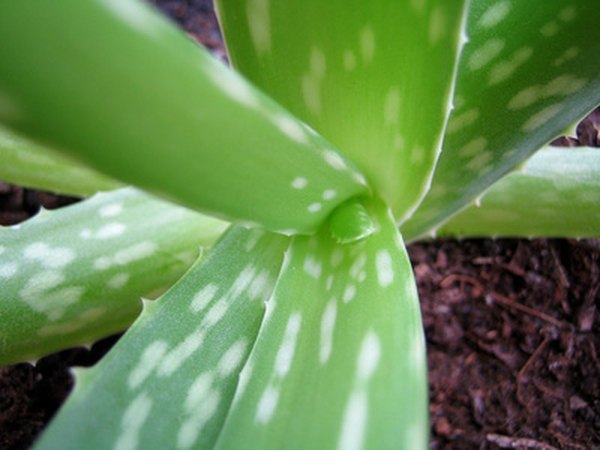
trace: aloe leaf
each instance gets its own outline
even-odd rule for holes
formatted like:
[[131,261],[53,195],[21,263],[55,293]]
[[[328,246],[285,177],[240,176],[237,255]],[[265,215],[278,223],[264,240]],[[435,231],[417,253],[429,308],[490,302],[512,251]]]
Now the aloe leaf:
[[572,149],[549,147],[538,152],[519,170],[511,173],[492,186],[481,198],[478,205],[472,205],[453,218],[438,231],[438,236],[478,236],[527,237],[539,236],[550,237],[600,237],[600,150],[592,148],[576,148]]
[[88,196],[100,191],[105,191],[122,187],[120,183],[81,165],[60,154],[56,153],[16,135],[8,130],[0,127],[0,180],[32,188],[45,190],[57,193],[79,196]]
[[250,357],[242,371],[232,407],[216,447],[220,450],[245,448],[278,449],[354,449],[365,448],[388,449],[425,449],[427,445],[427,392],[424,339],[416,290],[408,257],[391,215],[380,204],[368,206],[371,216],[377,221],[378,231],[358,244],[337,245],[326,229],[314,237],[295,237],[287,253],[275,291],[267,304],[267,314]]
[[397,218],[410,214],[425,192],[440,148],[442,134],[448,114],[463,29],[466,1],[379,1],[341,0],[319,1],[216,0],[218,12],[232,64],[258,85],[333,143],[360,166],[380,195],[391,205]]
[[133,189],[127,188],[104,194],[99,194],[80,203],[51,212],[44,211],[32,219],[17,226],[0,229],[0,315],[2,322],[0,333],[0,365],[36,358],[47,353],[78,344],[87,343],[126,328],[141,311],[140,296],[166,289],[184,273],[198,256],[199,245],[210,245],[225,228],[225,223],[152,198]]
[[232,228],[203,263],[197,264],[171,289],[155,303],[145,303],[144,312],[126,334],[98,365],[92,369],[78,372],[76,388],[35,449],[104,449],[127,450],[156,448],[167,449],[212,448],[227,412],[237,384],[237,376],[254,342],[264,311],[264,303],[271,294],[288,242],[287,238],[259,231],[248,231],[242,228]]
[[594,107],[600,102],[600,35],[600,8],[587,0],[566,0],[543,3],[503,0],[472,1],[468,19],[468,41],[461,58],[453,111],[448,125],[442,153],[428,194],[412,219],[401,227],[405,238],[412,239],[438,226],[478,196],[491,185]]
[[135,0],[65,0],[58,9],[53,0],[42,0],[34,4],[27,2],[0,2],[0,120],[16,131],[58,150],[70,152],[106,174],[205,212],[231,219],[260,224],[271,230],[308,233],[315,231],[337,204],[367,190],[362,175],[326,141],[204,50],[147,6]]

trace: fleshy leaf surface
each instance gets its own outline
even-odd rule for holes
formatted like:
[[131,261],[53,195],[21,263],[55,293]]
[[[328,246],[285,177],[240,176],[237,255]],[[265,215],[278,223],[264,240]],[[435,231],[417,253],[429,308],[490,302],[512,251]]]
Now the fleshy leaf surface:
[[105,191],[123,187],[120,183],[90,169],[59,154],[27,140],[0,126],[0,180],[11,183],[33,188],[64,194],[79,196],[88,196],[100,191]]
[[466,6],[464,0],[446,1],[442,0],[422,1],[299,0],[282,2],[263,0],[217,0],[219,18],[233,65],[263,89],[324,136],[360,166],[378,192],[392,207],[398,219],[410,214],[425,193],[440,149],[441,139],[448,114],[460,47]]
[[338,245],[325,228],[315,237],[295,237],[287,253],[274,294],[267,304],[267,313],[251,355],[242,371],[232,407],[216,447],[221,450],[251,447],[265,449],[426,449],[428,436],[426,371],[424,340],[416,289],[409,260],[390,213],[381,204],[371,204],[370,215],[377,221],[378,231],[359,243]]
[[171,289],[154,304],[146,303],[144,312],[126,334],[101,362],[92,369],[79,373],[75,390],[37,445],[35,449],[112,449],[119,450],[212,448],[217,437],[235,391],[239,369],[246,359],[259,328],[266,301],[271,294],[288,242],[287,238],[255,230],[251,232],[240,227],[230,229],[204,262],[196,265]]
[[42,0],[34,4],[27,2],[0,2],[0,101],[0,120],[16,131],[58,150],[70,152],[106,174],[199,210],[230,219],[259,224],[274,231],[310,233],[316,230],[336,205],[367,190],[363,176],[325,140],[236,73],[229,69],[147,6],[136,0],[65,0],[58,9],[53,0]]
[[492,186],[481,198],[478,205],[472,205],[454,217],[437,232],[438,236],[481,236],[526,237],[540,236],[547,237],[600,237],[600,150],[593,148],[566,148],[548,147],[538,152],[519,170],[511,173]]
[[465,45],[460,63],[453,111],[447,129],[442,151],[429,192],[413,217],[401,227],[406,240],[411,240],[438,226],[481,194],[487,188],[589,111],[600,102],[600,7],[589,0],[564,0],[544,3],[509,0],[482,0],[471,2],[467,26],[469,42]]
[[199,256],[199,246],[212,244],[226,227],[225,223],[151,197],[131,188],[125,188],[114,192],[99,194],[80,203],[53,211],[43,211],[35,217],[17,226],[0,229],[0,356],[0,365],[31,359],[75,345],[88,343],[124,329],[136,318],[141,308],[140,296],[155,294],[165,290],[183,274]]

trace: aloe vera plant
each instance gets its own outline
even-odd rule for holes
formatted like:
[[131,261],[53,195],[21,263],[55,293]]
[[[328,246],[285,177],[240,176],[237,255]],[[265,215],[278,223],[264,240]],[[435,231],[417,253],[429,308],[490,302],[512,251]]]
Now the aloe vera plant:
[[[559,1],[542,5],[515,1],[417,0],[401,2],[230,0],[216,3],[234,71],[224,66],[148,7],[133,0],[65,0],[60,7],[47,0],[36,2],[5,2],[0,5],[0,118],[0,177],[13,182],[79,195],[134,185],[101,194],[70,207],[40,215],[20,226],[0,229],[0,312],[2,320],[0,364],[32,359],[54,350],[96,339],[134,323],[112,351],[95,367],[77,371],[75,390],[35,448],[340,448],[426,448],[428,432],[425,349],[415,284],[403,241],[435,233],[464,236],[599,236],[600,158],[597,151],[547,149],[534,153],[600,102],[600,10],[587,0]],[[185,274],[201,245],[207,249]],[[138,303],[139,296],[160,298]]]

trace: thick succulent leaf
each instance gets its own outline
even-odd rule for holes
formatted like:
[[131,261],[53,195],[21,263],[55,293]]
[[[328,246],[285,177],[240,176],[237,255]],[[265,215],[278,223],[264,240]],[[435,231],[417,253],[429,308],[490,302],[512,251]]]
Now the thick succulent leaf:
[[598,104],[600,100],[600,9],[596,3],[588,0],[563,0],[543,3],[511,0],[472,1],[468,19],[468,42],[462,54],[456,90],[455,107],[449,122],[443,148],[429,193],[413,217],[402,228],[405,239],[412,239],[437,226],[481,194],[484,190]]
[[424,340],[417,294],[409,260],[391,215],[381,205],[369,208],[379,228],[378,232],[357,244],[337,245],[325,230],[313,238],[297,237],[290,246],[274,293],[267,305],[267,314],[250,357],[242,372],[232,407],[217,445],[218,450],[244,448],[277,449],[425,449],[427,445],[427,393]]
[[213,57],[147,6],[135,0],[64,0],[59,9],[53,0],[35,2],[0,2],[0,119],[19,132],[57,149],[71,152],[105,173],[200,210],[231,219],[258,223],[272,230],[315,231],[337,204],[366,190],[363,177],[326,141]]
[[62,155],[58,154],[25,139],[0,126],[0,180],[33,188],[64,194],[79,196],[87,196],[97,192],[109,190],[121,187],[120,183],[83,166]]
[[511,173],[492,186],[480,200],[479,205],[473,205],[461,212],[447,223],[438,231],[438,235],[447,236],[493,236],[530,237],[534,236],[557,237],[600,237],[600,150],[591,148],[563,148],[549,147],[538,152],[527,162],[521,170]]
[[263,0],[217,0],[219,16],[232,62],[240,71],[333,143],[360,166],[376,189],[392,207],[397,218],[410,214],[426,190],[439,150],[448,112],[463,30],[465,0],[400,1],[322,0],[273,1]]
[[113,449],[118,450],[212,448],[220,430],[235,390],[240,366],[244,363],[255,339],[264,311],[264,304],[271,294],[288,242],[288,238],[263,232],[234,228],[228,232],[205,261],[193,267],[177,284],[154,304],[145,303],[145,311],[121,340],[95,368],[78,373],[76,388],[35,449]]
[[97,195],[80,203],[51,212],[45,211],[18,226],[0,229],[0,318],[0,365],[35,358],[47,353],[78,344],[87,343],[123,329],[133,321],[141,309],[140,296],[166,289],[184,273],[198,256],[199,246],[211,244],[225,228],[225,223],[155,199],[130,187],[109,193]]

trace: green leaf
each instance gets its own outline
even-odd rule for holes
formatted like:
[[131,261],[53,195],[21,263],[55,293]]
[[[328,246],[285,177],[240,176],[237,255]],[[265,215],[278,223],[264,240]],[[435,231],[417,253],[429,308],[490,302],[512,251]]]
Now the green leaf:
[[216,447],[220,450],[246,448],[285,449],[426,449],[428,435],[425,348],[417,294],[409,260],[390,213],[379,204],[370,204],[370,214],[377,222],[378,232],[354,245],[338,245],[330,236],[326,228],[313,238],[296,237],[288,251],[274,294],[267,304],[267,314],[250,357],[242,372],[232,407]]
[[80,203],[51,212],[43,211],[34,218],[17,226],[0,229],[0,316],[3,320],[0,335],[0,365],[36,358],[42,355],[74,345],[87,343],[124,329],[134,320],[141,308],[140,296],[154,294],[167,288],[183,274],[197,257],[199,245],[210,245],[219,235],[227,224],[152,198],[130,188],[98,195]]
[[397,219],[409,214],[425,193],[440,147],[442,134],[448,114],[465,13],[465,1],[380,1],[340,0],[320,1],[217,0],[217,6],[231,61],[240,71],[329,140],[360,166],[376,189],[393,208]]
[[442,227],[437,233],[441,236],[474,236],[531,237],[535,236],[554,237],[600,237],[600,150],[591,148],[562,148],[548,147],[538,152],[519,170],[511,173],[492,186],[479,201],[479,205],[474,205],[461,212]]
[[0,126],[0,180],[33,188],[64,194],[79,196],[87,196],[97,192],[111,190],[122,186],[121,184],[63,156],[14,134]]
[[404,237],[411,240],[438,226],[478,196],[487,188],[540,148],[600,102],[600,7],[589,0],[564,0],[544,3],[506,0],[482,0],[471,2],[468,23],[469,42],[465,47],[461,59],[454,103],[455,107],[448,125],[442,153],[428,194],[412,219],[402,226]]
[[59,150],[68,151],[105,173],[191,207],[223,217],[262,225],[271,230],[308,233],[315,231],[338,204],[367,190],[362,175],[326,141],[213,57],[144,4],[134,0],[65,0],[59,9],[53,0],[35,2],[0,2],[0,119],[17,131]]
[[252,346],[264,312],[264,304],[271,294],[289,239],[264,232],[232,228],[223,238],[203,264],[197,264],[170,290],[154,304],[145,303],[145,311],[121,340],[95,368],[78,373],[76,388],[35,449],[106,449],[125,450],[159,448],[164,449],[212,448],[227,412],[237,384],[237,375]]

